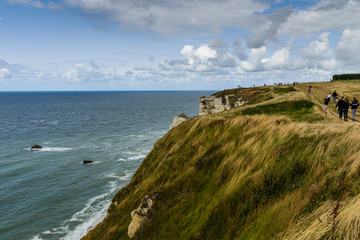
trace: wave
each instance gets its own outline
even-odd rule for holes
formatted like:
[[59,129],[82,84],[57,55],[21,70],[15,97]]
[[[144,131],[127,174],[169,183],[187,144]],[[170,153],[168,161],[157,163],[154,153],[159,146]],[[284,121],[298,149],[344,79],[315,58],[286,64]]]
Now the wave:
[[122,185],[120,181],[128,181],[132,175],[131,171],[126,170],[123,176],[119,176],[114,173],[107,174],[105,177],[111,179],[108,183],[109,191],[102,194],[96,196],[88,200],[84,207],[79,211],[73,214],[71,218],[62,223],[59,227],[53,228],[52,230],[48,230],[34,236],[31,240],[42,240],[42,238],[47,238],[47,236],[58,236],[58,239],[65,240],[71,240],[80,239],[84,236],[93,228],[106,217],[107,210],[110,206],[111,202],[111,198],[114,194]]
[[141,153],[139,154],[134,156],[128,157],[128,160],[133,161],[131,160],[136,160],[143,159],[147,156]]
[[123,181],[125,181],[130,180],[130,179],[132,175],[133,174],[129,171],[127,170],[123,173],[125,173],[125,176],[117,176],[114,172],[109,174],[105,175],[106,178],[110,178],[117,179]]
[[32,147],[28,148],[25,150],[29,150],[33,152],[63,152],[68,151],[73,149],[74,148],[60,147],[45,147],[38,149],[32,149],[30,148]]

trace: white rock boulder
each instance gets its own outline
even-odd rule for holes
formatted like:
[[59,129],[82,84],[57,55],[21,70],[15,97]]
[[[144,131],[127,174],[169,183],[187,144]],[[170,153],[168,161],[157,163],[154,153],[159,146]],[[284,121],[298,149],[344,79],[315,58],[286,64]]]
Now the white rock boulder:
[[155,199],[154,195],[150,196],[151,195],[146,195],[142,200],[142,201],[139,207],[133,211],[132,210],[131,216],[132,220],[128,228],[128,237],[133,238],[138,230],[146,223],[150,221],[152,215],[151,210],[153,203]]
[[184,113],[182,113],[180,114],[174,118],[172,123],[169,128],[170,130],[175,127],[182,123],[183,122],[189,119]]

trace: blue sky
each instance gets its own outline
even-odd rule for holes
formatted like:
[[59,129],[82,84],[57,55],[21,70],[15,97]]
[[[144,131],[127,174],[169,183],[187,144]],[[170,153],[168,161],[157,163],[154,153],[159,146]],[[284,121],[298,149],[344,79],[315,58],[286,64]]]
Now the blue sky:
[[360,72],[360,0],[272,0],[132,0],[1,0],[0,5],[0,91],[85,90],[217,90],[236,87],[269,84],[280,82],[292,82],[327,81],[336,73]]

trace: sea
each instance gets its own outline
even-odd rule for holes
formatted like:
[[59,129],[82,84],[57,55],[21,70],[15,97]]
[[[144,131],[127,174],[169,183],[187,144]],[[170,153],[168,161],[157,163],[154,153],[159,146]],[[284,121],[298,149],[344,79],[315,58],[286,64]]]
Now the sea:
[[[189,117],[197,116],[199,112],[198,105],[198,97],[210,95],[216,91],[121,91],[117,92],[0,92],[0,240],[45,239],[55,239],[76,240],[86,235],[86,233],[104,219],[108,208],[115,193],[128,183],[145,157],[151,150],[155,142],[167,133],[174,117],[181,113],[185,113]],[[33,152],[30,147],[37,144],[42,145],[42,149]],[[90,160],[94,163],[83,164],[83,160]]]

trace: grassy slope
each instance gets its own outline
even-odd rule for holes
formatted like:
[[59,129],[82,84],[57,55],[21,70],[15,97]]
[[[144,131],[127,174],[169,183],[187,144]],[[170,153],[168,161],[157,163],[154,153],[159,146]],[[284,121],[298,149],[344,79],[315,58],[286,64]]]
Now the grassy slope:
[[127,228],[131,220],[130,213],[139,206],[142,198],[147,194],[156,194],[152,221],[144,226],[137,235],[137,239],[298,239],[359,238],[359,223],[357,211],[360,207],[360,199],[358,195],[360,191],[360,130],[358,122],[345,122],[338,120],[333,102],[329,106],[329,112],[326,117],[322,111],[323,98],[335,89],[339,93],[349,97],[360,95],[360,83],[321,83],[313,84],[312,95],[306,94],[308,85],[296,85],[296,91],[271,89],[272,99],[264,102],[246,106],[218,114],[192,118],[170,131],[156,143],[137,171],[129,184],[117,193],[104,221],[89,233],[84,239],[128,239]]

